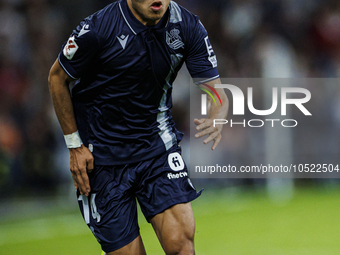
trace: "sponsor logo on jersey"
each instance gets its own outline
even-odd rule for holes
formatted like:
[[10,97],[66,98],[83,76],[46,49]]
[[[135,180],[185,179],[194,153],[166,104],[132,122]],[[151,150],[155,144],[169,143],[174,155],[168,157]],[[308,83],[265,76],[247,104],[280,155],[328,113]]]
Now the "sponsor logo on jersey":
[[85,24],[82,28],[78,35],[78,37],[80,37],[85,34],[89,32],[90,31],[89,26],[88,24]]
[[119,41],[123,49],[125,49],[129,36],[130,35],[124,36],[126,35],[122,35],[118,37],[117,35],[117,38]]
[[184,44],[185,45],[182,40],[182,39],[179,34],[180,34],[180,31],[178,29],[174,28],[169,33],[167,30],[166,35],[166,41],[169,47],[172,49],[176,50],[180,48],[184,48]]
[[168,155],[168,163],[170,167],[173,171],[180,171],[184,169],[185,165],[183,160],[180,154],[176,152]]
[[181,172],[176,174],[170,173],[167,174],[168,179],[176,179],[183,178],[189,175],[188,174],[187,172]]
[[73,36],[69,38],[68,41],[63,50],[63,53],[66,58],[70,60],[73,58],[76,52],[79,48],[79,47],[75,41],[75,37]]

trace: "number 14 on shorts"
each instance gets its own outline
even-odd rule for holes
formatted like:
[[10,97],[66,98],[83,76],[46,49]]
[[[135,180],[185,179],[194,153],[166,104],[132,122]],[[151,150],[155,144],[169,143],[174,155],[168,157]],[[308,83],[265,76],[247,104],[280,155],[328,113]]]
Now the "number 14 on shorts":
[[[81,201],[83,206],[83,214],[86,224],[90,224],[90,213],[91,213],[94,220],[97,220],[97,222],[100,222],[101,218],[101,216],[97,211],[97,207],[95,203],[95,200],[96,194],[92,194],[88,197],[84,195],[80,195],[79,194],[78,201]],[[91,207],[91,211],[90,209]]]

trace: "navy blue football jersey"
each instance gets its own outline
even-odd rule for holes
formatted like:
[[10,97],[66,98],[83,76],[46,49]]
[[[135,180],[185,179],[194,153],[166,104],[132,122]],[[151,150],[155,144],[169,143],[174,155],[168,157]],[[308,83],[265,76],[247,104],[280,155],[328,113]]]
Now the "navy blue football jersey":
[[171,114],[172,100],[171,95],[173,82],[184,61],[192,77],[204,79],[206,81],[218,78],[216,57],[208,38],[207,32],[197,17],[171,0],[166,13],[156,26],[152,27],[145,26],[136,19],[128,7],[126,0],[121,0],[107,6],[101,10],[83,20],[63,46],[59,56],[59,62],[67,74],[76,80],[75,85],[72,90],[72,98],[77,125],[81,137],[85,145],[92,151],[97,165],[116,165],[132,163],[151,158],[163,153],[181,141],[183,134],[176,130]]

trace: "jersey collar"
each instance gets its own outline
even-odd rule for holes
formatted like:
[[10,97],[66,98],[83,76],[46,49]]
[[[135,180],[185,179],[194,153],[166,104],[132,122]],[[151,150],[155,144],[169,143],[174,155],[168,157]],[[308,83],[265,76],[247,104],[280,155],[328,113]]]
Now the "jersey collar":
[[148,27],[142,24],[133,14],[129,8],[127,2],[127,0],[123,0],[119,2],[119,7],[123,17],[126,23],[135,35],[146,30],[150,28],[153,29],[158,29],[166,27],[168,25],[170,4],[164,16],[162,18],[157,24],[156,26],[152,27]]

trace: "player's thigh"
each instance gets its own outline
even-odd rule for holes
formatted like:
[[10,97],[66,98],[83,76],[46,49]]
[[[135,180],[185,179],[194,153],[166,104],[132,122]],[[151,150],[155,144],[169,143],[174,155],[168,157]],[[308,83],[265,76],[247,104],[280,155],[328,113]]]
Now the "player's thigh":
[[146,255],[145,249],[140,235],[137,238],[127,245],[115,251],[107,253],[104,254],[108,255]]
[[153,217],[150,221],[162,246],[165,251],[180,250],[188,250],[187,254],[191,254],[193,252],[188,252],[194,249],[195,222],[192,208],[190,203],[184,203],[175,205],[169,208],[163,212]]
[[137,206],[129,174],[124,168],[108,166],[96,166],[94,170],[89,174],[91,187],[91,192],[89,197],[78,194],[78,203],[83,216],[86,223],[100,244],[103,251],[108,253],[118,250],[127,246],[132,242],[140,235],[139,231],[137,215]]

